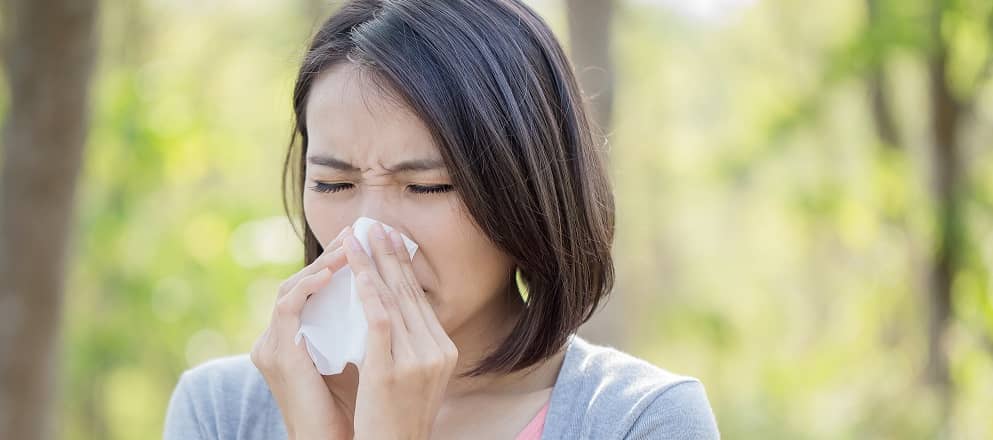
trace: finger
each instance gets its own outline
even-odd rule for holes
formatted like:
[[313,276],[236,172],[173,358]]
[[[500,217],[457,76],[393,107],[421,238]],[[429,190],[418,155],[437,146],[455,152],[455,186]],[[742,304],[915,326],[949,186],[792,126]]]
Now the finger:
[[389,289],[384,295],[395,302],[406,328],[412,335],[415,348],[419,353],[421,349],[431,348],[435,344],[425,344],[424,340],[432,342],[431,336],[424,323],[421,312],[414,299],[415,292],[413,287],[404,273],[393,242],[380,224],[373,226],[372,233],[373,237],[373,257],[377,268],[384,282]]
[[436,347],[443,349],[449,349],[454,348],[454,344],[440,323],[435,312],[431,306],[422,296],[417,300],[417,305],[421,311],[424,322],[424,326],[431,339],[434,341]]
[[394,230],[390,235],[394,247],[404,274],[410,284],[414,286],[414,301],[419,311],[425,327],[439,347],[444,347],[451,341],[438,320],[435,313],[415,276],[412,263],[412,258],[409,254],[400,234]]
[[[379,304],[389,319],[388,313],[383,305],[383,296],[390,294],[375,265],[373,260],[362,248],[356,237],[350,235],[345,237],[345,246],[348,263],[358,280],[358,276],[368,277],[369,289],[376,292],[382,292],[375,295],[375,303]],[[410,350],[410,346],[409,342],[405,337],[408,332],[404,331],[399,335],[393,335],[390,340],[398,342],[398,346],[393,348],[393,353],[403,355]],[[402,317],[399,322],[404,323]],[[387,323],[387,325],[392,326],[392,324]]]
[[357,291],[359,295],[368,325],[366,355],[361,369],[365,372],[369,369],[382,370],[394,364],[391,352],[391,337],[392,329],[389,316],[380,299],[375,286],[368,273],[362,272],[356,276]]
[[316,273],[303,277],[291,291],[278,301],[274,310],[272,326],[276,329],[276,337],[283,341],[292,341],[300,326],[300,317],[304,304],[311,294],[323,287],[330,281],[332,274],[328,268]]
[[429,328],[417,299],[423,296],[423,292],[413,273],[410,256],[403,244],[402,237],[398,231],[394,230],[389,233],[389,240],[384,240],[384,245],[391,248],[393,256],[387,264],[394,267],[393,271],[397,272],[395,284],[401,285],[402,291],[398,291],[398,302],[410,332],[414,335],[416,349],[436,349],[438,345]]
[[405,277],[393,245],[386,233],[382,225],[377,223],[371,227],[370,234],[372,237],[371,243],[372,257],[380,276],[393,293],[400,294],[405,293],[410,287]]
[[[411,358],[412,353],[409,335],[412,323],[404,316],[404,307],[410,308],[402,303],[400,289],[404,289],[402,273],[382,225],[378,223],[373,225],[370,231],[372,256],[378,275],[370,278],[373,286],[378,293],[379,299],[390,318],[391,326],[391,344],[394,361]],[[388,280],[400,278],[400,282]],[[385,273],[391,273],[388,277]]]
[[330,268],[332,272],[336,272],[348,262],[343,258],[345,253],[342,247],[342,243],[346,233],[351,231],[351,227],[347,227],[339,233],[338,237],[329,244],[318,258],[283,282],[280,287],[277,296],[277,300],[287,294],[304,277],[316,273],[326,267]]
[[339,233],[333,241],[323,248],[323,253],[327,253],[330,249],[332,251],[340,247],[341,247],[344,238],[347,234],[351,234],[352,230],[352,226],[346,226]]
[[338,271],[347,264],[347,259],[344,250],[340,248],[321,256],[309,265],[294,274],[280,285],[276,298],[277,302],[286,295],[304,278],[319,272],[323,269],[328,269],[333,273]]
[[377,285],[373,279],[372,283],[378,293],[378,297],[390,320],[391,350],[394,361],[399,362],[403,360],[412,359],[414,354],[412,347],[410,330],[408,328],[397,300],[396,296],[386,291],[385,285]]
[[357,275],[363,272],[369,272],[373,279],[380,277],[371,257],[364,250],[358,240],[354,235],[349,235],[344,238],[347,260],[352,272]]
[[414,273],[412,262],[412,258],[409,253],[403,240],[401,235],[397,230],[392,230],[389,235],[396,254],[401,271],[409,286],[416,290],[413,292],[423,294],[423,290]]

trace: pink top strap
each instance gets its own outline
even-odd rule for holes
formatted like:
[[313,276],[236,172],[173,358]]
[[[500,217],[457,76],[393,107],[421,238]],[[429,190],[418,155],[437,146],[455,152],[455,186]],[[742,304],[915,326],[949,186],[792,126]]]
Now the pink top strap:
[[544,425],[546,415],[550,404],[550,399],[529,423],[515,438],[515,440],[540,440]]

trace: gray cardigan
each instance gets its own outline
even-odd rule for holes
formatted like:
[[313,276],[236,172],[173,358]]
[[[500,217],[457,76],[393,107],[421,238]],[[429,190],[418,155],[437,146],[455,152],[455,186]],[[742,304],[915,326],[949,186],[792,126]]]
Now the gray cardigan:
[[[574,334],[569,339],[565,358],[553,388],[542,439],[719,439],[719,432],[702,384],[692,377],[676,375],[618,350],[593,344]],[[287,436],[281,415],[266,383],[247,354],[209,361],[183,373],[173,393],[166,416],[164,435],[165,440],[228,439],[283,439]]]

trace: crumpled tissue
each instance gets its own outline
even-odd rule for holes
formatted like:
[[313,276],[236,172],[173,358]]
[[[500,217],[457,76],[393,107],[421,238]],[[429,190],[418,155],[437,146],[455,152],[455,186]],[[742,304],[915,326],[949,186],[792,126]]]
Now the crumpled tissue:
[[[305,341],[307,350],[321,375],[332,375],[341,373],[349,361],[359,367],[365,356],[368,326],[361,301],[356,290],[357,284],[355,275],[347,265],[333,274],[329,284],[311,296],[306,302],[302,311],[300,328],[295,337],[295,343],[299,345],[301,338]],[[366,217],[360,217],[353,224],[353,233],[366,252],[371,255],[368,234],[370,228],[379,221]],[[405,235],[401,234],[409,255],[412,259],[419,246]],[[383,223],[384,229],[389,233],[393,228]]]

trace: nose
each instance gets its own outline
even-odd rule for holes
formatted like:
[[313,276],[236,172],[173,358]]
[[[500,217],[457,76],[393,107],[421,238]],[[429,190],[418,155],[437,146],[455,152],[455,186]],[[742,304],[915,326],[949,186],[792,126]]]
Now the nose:
[[409,236],[408,232],[403,224],[403,217],[399,209],[399,201],[394,199],[387,188],[371,188],[362,194],[358,214],[355,219],[359,217],[367,217],[389,226],[404,234]]

